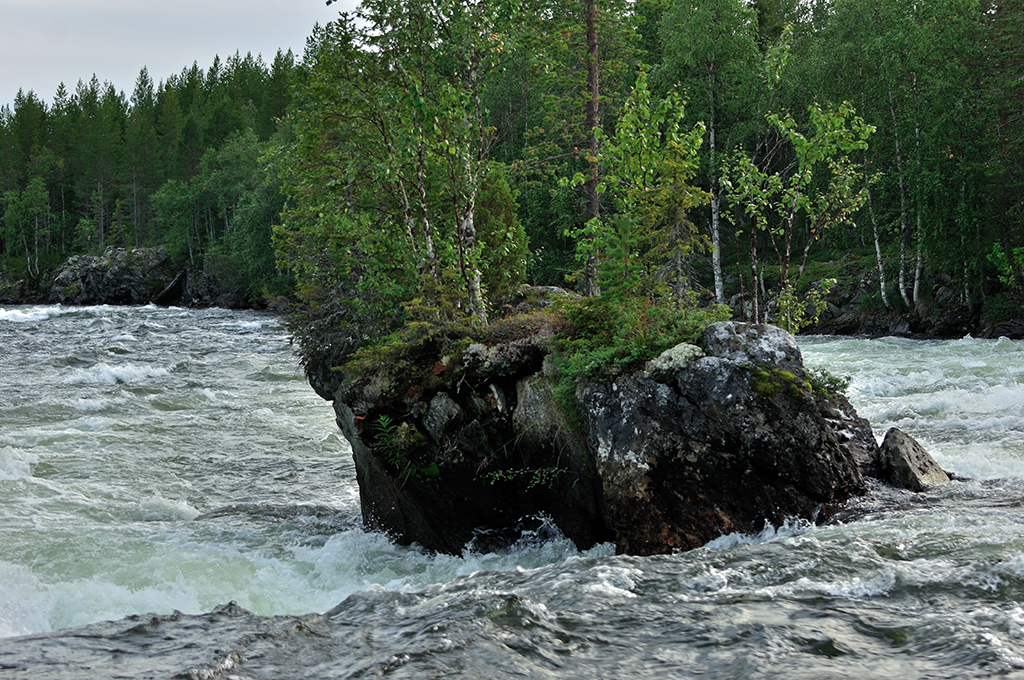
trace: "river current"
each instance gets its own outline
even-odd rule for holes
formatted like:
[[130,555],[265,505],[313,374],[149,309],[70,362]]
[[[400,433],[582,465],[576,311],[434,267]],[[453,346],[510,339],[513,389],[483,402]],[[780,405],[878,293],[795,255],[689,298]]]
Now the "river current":
[[1006,340],[928,341],[800,338],[806,364],[852,377],[848,395],[879,436],[895,425],[916,437],[957,480],[940,490],[918,495],[877,486],[826,526],[797,522],[753,536],[727,535],[696,551],[662,557],[616,557],[608,544],[581,554],[549,528],[498,554],[435,555],[362,531],[351,452],[334,425],[332,409],[306,385],[287,335],[273,316],[256,312],[114,307],[37,307],[0,308],[0,679],[13,678],[542,678],[1024,678],[1024,343]]

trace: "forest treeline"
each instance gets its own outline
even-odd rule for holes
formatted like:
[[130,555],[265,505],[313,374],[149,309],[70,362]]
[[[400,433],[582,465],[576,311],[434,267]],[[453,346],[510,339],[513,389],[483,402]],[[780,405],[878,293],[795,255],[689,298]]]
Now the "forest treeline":
[[274,145],[295,78],[296,60],[291,52],[279,52],[269,65],[250,55],[236,55],[202,69],[195,64],[157,84],[143,67],[130,97],[94,76],[70,91],[62,84],[49,103],[32,92],[19,91],[12,105],[0,108],[0,191],[2,267],[7,277],[36,279],[71,255],[102,252],[108,246],[127,247],[165,245],[180,263],[204,266],[238,288],[258,297],[276,274],[269,238],[284,203],[276,171],[262,159]]
[[863,305],[911,311],[929,305],[937,286],[960,305],[984,305],[992,314],[1019,312],[1024,276],[1024,6],[1019,0],[637,0],[396,0],[365,0],[354,15],[315,29],[301,58],[280,52],[270,64],[240,55],[154,83],[143,69],[130,97],[93,78],[46,100],[26,92],[0,111],[1,256],[7,276],[37,277],[67,256],[108,247],[165,244],[180,262],[205,267],[256,299],[286,291],[304,300],[314,321],[345,319],[377,338],[417,306],[455,309],[482,319],[524,281],[571,286],[597,297],[629,296],[680,308],[696,300],[726,302],[742,293],[745,315],[798,327],[821,305],[831,277],[827,264],[854,255],[876,283]]

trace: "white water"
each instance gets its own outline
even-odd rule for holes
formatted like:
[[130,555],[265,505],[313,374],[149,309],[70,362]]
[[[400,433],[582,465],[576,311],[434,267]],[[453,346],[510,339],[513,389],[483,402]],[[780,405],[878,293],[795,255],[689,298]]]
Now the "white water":
[[[452,557],[392,546],[383,536],[362,531],[350,449],[337,432],[330,406],[315,396],[300,373],[286,333],[270,315],[219,310],[29,307],[0,312],[0,557],[0,637],[35,635],[0,642],[0,676],[9,677],[224,677],[227,670],[242,678],[399,677],[689,678],[974,677],[1024,676],[1024,446],[1024,343],[967,339],[953,342],[801,338],[806,364],[851,376],[850,399],[880,436],[894,425],[918,438],[944,467],[970,479],[925,495],[879,488],[852,504],[851,522],[817,527],[798,521],[751,536],[726,536],[690,553],[649,558],[615,557],[607,545],[580,556],[565,539],[527,541],[509,553]],[[151,621],[117,620],[144,612],[202,614],[232,600],[259,616],[252,620],[227,614]],[[329,612],[325,617],[280,621],[266,616]]]
[[[0,380],[0,637],[42,632],[145,612],[202,613],[231,600],[258,614],[298,614],[329,609],[354,591],[370,587],[420,587],[486,568],[509,568],[561,559],[573,550],[567,542],[539,546],[516,557],[471,556],[463,560],[393,547],[382,535],[362,532],[350,450],[337,431],[331,407],[312,392],[301,373],[286,333],[271,315],[213,310],[32,307],[0,310],[0,346],[8,348]],[[201,514],[229,505],[243,506],[223,516],[195,521]]]
[[848,395],[860,415],[870,421],[877,437],[881,438],[889,427],[897,427],[915,437],[944,468],[965,477],[984,479],[1024,475],[1024,342],[1003,339],[993,340],[967,338],[951,341],[923,341],[889,337],[875,340],[827,338],[800,338],[806,366],[822,366],[834,373],[851,377]]

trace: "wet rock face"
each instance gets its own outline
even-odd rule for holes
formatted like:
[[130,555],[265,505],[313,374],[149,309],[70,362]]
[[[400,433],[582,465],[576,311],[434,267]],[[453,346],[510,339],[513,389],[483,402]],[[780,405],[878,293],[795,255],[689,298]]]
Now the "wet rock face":
[[645,555],[694,548],[729,532],[759,532],[767,521],[777,525],[794,515],[811,519],[829,511],[828,506],[863,491],[863,478],[850,446],[840,445],[838,431],[851,436],[865,452],[875,448],[870,429],[850,420],[823,395],[816,395],[805,378],[793,337],[778,329],[730,323],[710,325],[704,336],[709,352],[723,355],[695,359],[671,376],[654,379],[638,372],[605,383],[582,386],[577,393],[588,421],[589,447],[595,454],[609,521],[620,552]]
[[[334,406],[340,428],[351,443],[356,466],[364,524],[370,529],[384,531],[401,544],[417,543],[429,549],[459,555],[471,540],[478,546],[500,547],[495,537],[515,541],[517,526],[533,526],[524,519],[544,514],[582,549],[610,539],[605,526],[593,467],[579,438],[556,404],[551,384],[540,371],[547,348],[543,337],[530,337],[493,346],[471,345],[458,361],[430,361],[424,376],[412,385],[398,384],[393,376],[367,375],[337,389]],[[389,429],[381,426],[382,415],[390,421]]]
[[614,379],[578,384],[572,405],[542,369],[547,348],[543,340],[516,340],[497,347],[471,346],[462,357],[435,364],[425,384],[402,388],[377,375],[363,376],[334,393],[338,423],[353,446],[365,523],[405,543],[416,542],[429,549],[458,554],[482,530],[498,532],[543,512],[581,549],[611,539],[623,553],[649,554],[694,548],[727,532],[759,532],[767,521],[777,524],[794,515],[809,518],[828,516],[833,505],[864,489],[863,474],[877,466],[878,451],[871,430],[844,399],[814,391],[804,372],[794,337],[775,327],[727,323],[708,326],[702,348],[681,344],[642,367]]

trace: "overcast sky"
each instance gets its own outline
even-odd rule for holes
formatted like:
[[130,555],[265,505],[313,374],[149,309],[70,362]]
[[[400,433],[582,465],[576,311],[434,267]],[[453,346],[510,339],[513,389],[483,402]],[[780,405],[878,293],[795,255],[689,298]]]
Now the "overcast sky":
[[196,62],[205,70],[217,54],[224,58],[237,52],[259,54],[270,64],[277,50],[290,48],[301,57],[306,39],[315,23],[325,24],[335,19],[340,11],[354,9],[358,0],[340,0],[327,8],[324,0],[52,0],[0,0],[0,105],[12,103],[18,89],[32,90],[49,104],[61,81],[72,92],[79,80],[88,81],[94,73],[101,82],[109,81],[130,96],[140,69],[145,65],[156,83]]

